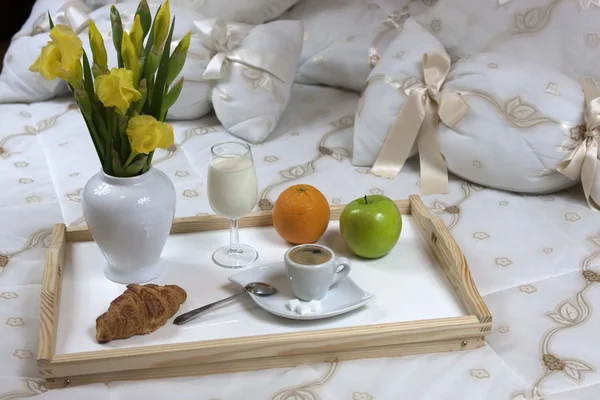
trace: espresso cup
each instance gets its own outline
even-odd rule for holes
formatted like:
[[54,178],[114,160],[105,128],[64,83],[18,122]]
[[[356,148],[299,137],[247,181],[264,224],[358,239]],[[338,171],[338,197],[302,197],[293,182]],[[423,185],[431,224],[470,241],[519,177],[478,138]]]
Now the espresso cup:
[[347,276],[351,268],[349,260],[343,257],[336,257],[334,252],[325,246],[314,244],[294,246],[285,253],[284,262],[288,278],[291,284],[292,291],[298,299],[306,301],[323,299],[332,285]]

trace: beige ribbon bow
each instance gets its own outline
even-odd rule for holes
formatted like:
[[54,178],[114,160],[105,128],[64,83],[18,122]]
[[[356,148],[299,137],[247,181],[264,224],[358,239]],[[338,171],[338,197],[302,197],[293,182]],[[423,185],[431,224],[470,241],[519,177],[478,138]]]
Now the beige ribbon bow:
[[289,71],[293,70],[288,61],[275,54],[244,47],[243,42],[254,27],[250,25],[239,23],[230,23],[220,20],[193,21],[196,28],[196,34],[202,46],[211,52],[211,58],[203,75],[204,80],[217,80],[224,77],[223,70],[228,61],[235,62],[260,70],[264,70],[285,83],[293,78]]
[[590,197],[592,188],[594,181],[599,148],[600,128],[600,95],[593,84],[584,79],[580,80],[584,94],[586,103],[586,109],[584,114],[586,129],[582,142],[558,165],[557,170],[570,179],[575,180],[581,178],[585,196],[589,206],[596,211],[600,211],[600,207]]
[[463,118],[470,108],[458,92],[439,91],[449,72],[451,63],[448,55],[444,53],[433,52],[424,54],[423,61],[424,84],[419,83],[407,88],[408,99],[398,114],[393,124],[378,156],[372,168],[372,172],[376,175],[388,178],[394,178],[402,168],[416,139],[420,160],[421,182],[421,190],[422,194],[443,193],[448,193],[448,175],[444,159],[441,153],[438,138],[439,118],[448,126],[452,127]]

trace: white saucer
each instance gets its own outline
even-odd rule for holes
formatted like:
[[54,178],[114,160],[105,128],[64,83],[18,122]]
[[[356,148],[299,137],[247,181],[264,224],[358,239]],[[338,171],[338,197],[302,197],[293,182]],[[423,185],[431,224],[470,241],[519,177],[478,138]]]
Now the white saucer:
[[321,312],[302,315],[291,311],[287,307],[288,300],[296,299],[293,293],[286,274],[283,261],[245,270],[229,277],[230,281],[242,286],[252,282],[263,282],[271,284],[280,291],[276,295],[262,297],[250,294],[250,296],[258,306],[271,313],[282,317],[300,320],[310,320],[326,318],[342,314],[359,308],[375,298],[374,295],[363,290],[348,276],[332,286],[325,297],[321,301]]

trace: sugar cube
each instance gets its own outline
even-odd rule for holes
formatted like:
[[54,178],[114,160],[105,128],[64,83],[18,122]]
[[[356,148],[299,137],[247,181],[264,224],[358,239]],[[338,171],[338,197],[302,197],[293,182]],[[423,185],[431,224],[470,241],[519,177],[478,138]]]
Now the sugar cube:
[[296,309],[300,306],[300,302],[298,299],[295,299],[288,301],[287,306],[290,311],[295,312],[298,310]]
[[321,301],[317,300],[311,300],[308,304],[310,308],[311,312],[320,312],[321,310]]
[[308,303],[304,302],[302,303],[300,303],[298,307],[297,305],[296,312],[297,312],[301,315],[305,315],[311,313],[311,308]]

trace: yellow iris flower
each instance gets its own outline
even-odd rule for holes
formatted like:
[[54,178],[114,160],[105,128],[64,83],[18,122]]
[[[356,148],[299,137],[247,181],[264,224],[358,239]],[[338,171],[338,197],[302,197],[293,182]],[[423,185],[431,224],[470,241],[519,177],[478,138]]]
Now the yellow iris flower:
[[129,138],[132,150],[136,153],[141,153],[148,154],[157,148],[165,149],[174,144],[174,136],[172,126],[166,123],[157,121],[155,118],[149,115],[140,115],[132,117],[128,122],[128,126],[126,132]]
[[157,14],[154,25],[154,46],[159,47],[163,44],[167,37],[171,20],[169,2],[169,0],[166,0],[162,6]]
[[125,69],[112,68],[109,74],[98,76],[94,82],[96,93],[99,99],[105,107],[114,107],[122,114],[126,113],[131,103],[142,98],[140,91],[136,90],[133,84],[133,72],[129,70]]
[[74,83],[82,79],[80,60],[83,54],[82,42],[68,26],[58,24],[50,32],[50,37],[52,40],[43,47],[40,55],[30,67],[29,70],[33,72],[39,72],[45,79],[50,80],[57,78]]
[[103,39],[101,34],[98,30],[94,22],[91,19],[89,22],[89,39],[91,50],[92,48],[93,59],[97,66],[102,70],[107,67],[107,54]]
[[139,56],[141,53],[143,42],[143,38],[144,34],[143,29],[141,22],[140,15],[136,15],[132,28],[129,34],[131,40],[134,45],[136,50],[136,54]]
[[[131,40],[129,35],[127,32],[123,32],[121,48],[122,57],[125,68],[129,70],[137,72],[138,66],[138,61],[135,47]],[[134,73],[134,78],[136,77],[136,73]]]

